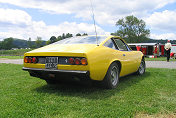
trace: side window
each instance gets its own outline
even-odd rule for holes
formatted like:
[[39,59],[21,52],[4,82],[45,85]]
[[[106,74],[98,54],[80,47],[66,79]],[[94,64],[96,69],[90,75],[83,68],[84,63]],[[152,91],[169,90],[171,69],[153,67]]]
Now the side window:
[[104,43],[104,46],[107,47],[114,49],[116,49],[114,44],[112,40],[110,39]]
[[122,40],[118,39],[114,39],[114,41],[120,51],[128,51],[129,49],[129,47],[128,49],[126,45]]

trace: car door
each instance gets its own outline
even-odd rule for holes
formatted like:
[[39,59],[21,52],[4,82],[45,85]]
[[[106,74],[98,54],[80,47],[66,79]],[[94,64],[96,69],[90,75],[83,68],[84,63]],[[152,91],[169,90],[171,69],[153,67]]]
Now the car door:
[[113,38],[113,40],[115,44],[118,51],[117,53],[119,53],[122,57],[121,63],[122,65],[122,69],[121,67],[123,74],[122,72],[122,76],[125,75],[132,73],[136,71],[137,71],[137,65],[138,59],[137,59],[138,57],[128,46],[123,40],[117,38]]

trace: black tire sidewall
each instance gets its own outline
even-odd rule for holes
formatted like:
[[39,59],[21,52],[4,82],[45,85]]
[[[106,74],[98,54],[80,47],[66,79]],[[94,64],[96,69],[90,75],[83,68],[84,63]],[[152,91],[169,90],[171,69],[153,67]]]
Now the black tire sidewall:
[[[139,69],[138,68],[137,74],[139,75],[143,75],[144,74],[146,69],[146,65],[144,59],[142,59],[140,64],[143,63],[144,65],[143,64],[144,70],[143,74],[142,72],[141,74]],[[140,67],[139,66],[139,68],[140,68]]]
[[[109,89],[111,89],[116,88],[119,82],[119,68],[118,64],[114,62],[115,63],[113,63],[109,66],[108,70],[104,79],[104,86]],[[113,85],[111,79],[110,80],[111,76],[111,71],[114,66],[118,69],[117,76],[118,76],[117,80],[117,84],[115,85]]]

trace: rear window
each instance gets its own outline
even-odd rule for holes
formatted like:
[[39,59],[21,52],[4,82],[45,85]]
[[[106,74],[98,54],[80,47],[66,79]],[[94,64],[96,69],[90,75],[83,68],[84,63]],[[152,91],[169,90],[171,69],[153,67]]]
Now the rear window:
[[[68,38],[64,39],[55,43],[52,44],[97,44],[96,37],[96,36],[78,36],[80,37],[76,37]],[[99,44],[107,38],[107,36],[97,36],[98,42],[98,44]]]

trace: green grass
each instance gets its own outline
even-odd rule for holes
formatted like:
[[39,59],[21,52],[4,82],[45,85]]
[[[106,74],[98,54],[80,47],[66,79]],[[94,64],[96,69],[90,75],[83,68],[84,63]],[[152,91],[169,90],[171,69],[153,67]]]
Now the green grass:
[[[167,60],[166,57],[162,57],[154,58],[147,58],[146,56],[145,61],[166,61]],[[170,61],[176,61],[176,59],[170,59]]]
[[23,59],[23,56],[0,56],[0,58],[1,58],[14,59]]
[[8,55],[15,56],[21,56],[25,54],[23,53],[33,50],[31,49],[18,49],[16,50],[0,50],[0,56],[4,56]]
[[115,118],[119,117],[126,118],[132,117],[139,116],[139,117],[147,115],[151,116],[172,115],[176,114],[176,69],[157,69],[151,68],[147,69],[146,74],[142,76],[131,75],[120,79],[120,83],[118,88],[111,90],[101,89],[103,88],[85,86],[74,83],[65,84],[67,83],[60,84],[56,86],[50,86],[45,83],[45,81],[29,76],[28,72],[22,71],[22,65],[6,64],[0,64],[0,118],[31,118],[29,117],[38,118],[91,118],[110,117]]

